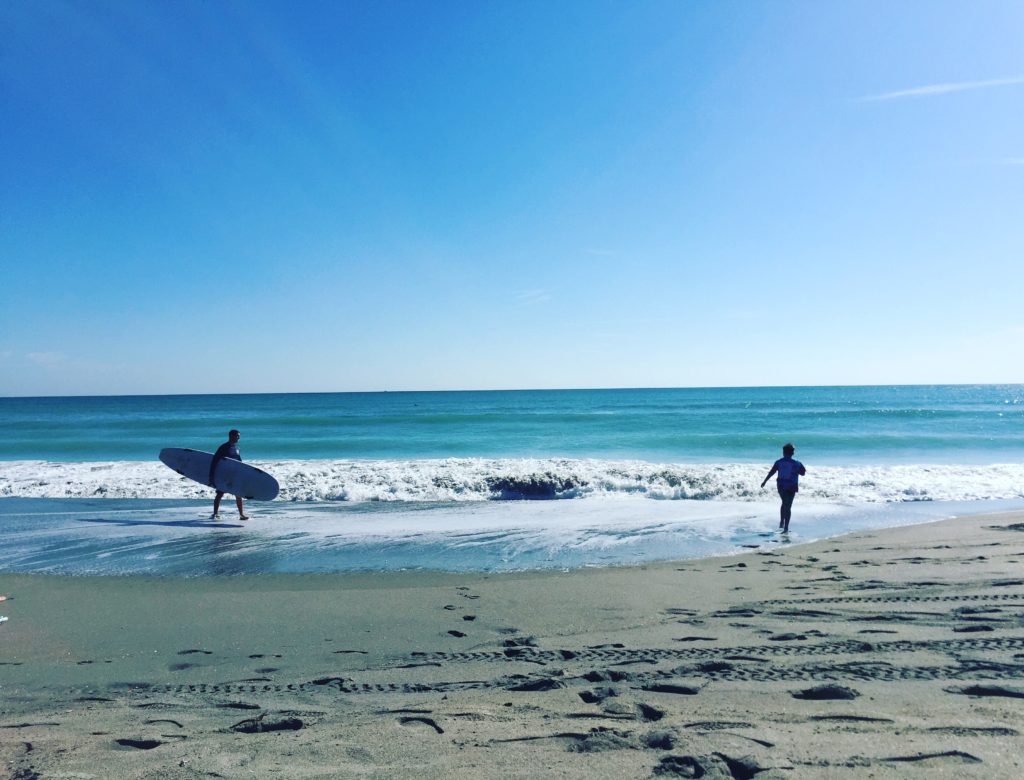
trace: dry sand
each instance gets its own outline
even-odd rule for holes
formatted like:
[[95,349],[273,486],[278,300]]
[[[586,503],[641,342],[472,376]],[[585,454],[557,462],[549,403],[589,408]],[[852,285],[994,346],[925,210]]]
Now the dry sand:
[[1024,777],[1024,515],[991,515],[852,535],[819,543],[761,550],[740,556],[627,568],[508,575],[407,573],[190,579],[58,577],[0,574],[0,592],[12,596],[0,609],[11,621],[0,625],[0,775],[18,778],[610,777],[621,778]]

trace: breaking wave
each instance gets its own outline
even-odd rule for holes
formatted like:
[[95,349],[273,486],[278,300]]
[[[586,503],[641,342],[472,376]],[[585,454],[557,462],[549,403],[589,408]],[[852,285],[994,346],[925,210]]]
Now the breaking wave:
[[[661,464],[639,461],[580,459],[500,459],[454,458],[429,460],[289,460],[252,462],[277,477],[282,487],[278,501],[433,502],[576,499],[597,496],[631,496],[665,500],[710,500],[753,501],[765,498],[760,486],[765,468],[748,464]],[[961,501],[1024,498],[1024,464],[988,465],[912,465],[825,467],[812,469],[802,482],[801,495],[823,501],[839,503],[926,501]],[[0,461],[0,497],[197,499],[210,497],[210,489],[190,481],[157,462],[90,462]]]

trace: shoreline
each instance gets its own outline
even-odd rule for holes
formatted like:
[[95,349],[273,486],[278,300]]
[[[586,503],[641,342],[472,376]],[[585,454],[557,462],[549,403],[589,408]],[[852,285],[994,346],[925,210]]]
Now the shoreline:
[[13,774],[113,777],[298,776],[549,777],[691,776],[698,764],[707,777],[735,777],[757,769],[757,777],[934,777],[1016,777],[1024,771],[1018,749],[1024,714],[1024,512],[967,516],[719,557],[562,571],[441,573],[421,571],[251,575],[189,578],[0,574],[1,613],[11,618],[0,626],[0,764]]
[[850,505],[803,502],[798,509],[788,543],[777,533],[778,509],[776,502],[674,501],[584,499],[564,502],[485,502],[435,505],[374,504],[365,509],[349,505],[295,504],[249,508],[254,519],[242,524],[228,516],[211,522],[207,502],[106,499],[46,499],[0,498],[0,523],[5,529],[5,544],[0,547],[0,570],[88,576],[229,576],[265,573],[374,571],[503,572],[557,571],[697,559],[749,550],[803,544],[855,531],[906,525],[998,511],[1024,511],[1024,500],[957,502],[928,501]]

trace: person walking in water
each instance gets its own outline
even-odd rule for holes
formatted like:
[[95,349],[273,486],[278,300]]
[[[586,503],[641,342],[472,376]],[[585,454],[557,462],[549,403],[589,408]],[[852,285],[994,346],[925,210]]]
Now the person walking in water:
[[[214,480],[215,471],[220,460],[227,458],[242,461],[237,445],[241,433],[233,428],[229,433],[229,439],[217,449],[211,462],[208,483],[210,487],[215,487]],[[219,508],[224,492],[218,489],[214,501],[212,519],[219,520]],[[241,496],[234,496],[239,513],[240,519],[244,521],[249,519],[244,512],[243,500]]]
[[798,491],[798,477],[806,474],[806,470],[803,464],[792,457],[795,451],[794,444],[787,443],[782,448],[783,456],[774,463],[761,485],[762,489],[773,475],[777,474],[777,487],[781,499],[780,526],[784,533],[788,533],[792,506],[795,496]]

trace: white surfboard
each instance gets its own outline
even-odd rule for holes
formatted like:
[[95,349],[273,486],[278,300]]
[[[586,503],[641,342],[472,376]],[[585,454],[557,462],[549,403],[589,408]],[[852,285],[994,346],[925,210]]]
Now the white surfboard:
[[[223,458],[218,462],[214,477],[214,487],[222,492],[248,499],[261,500],[272,500],[279,494],[279,484],[274,477],[258,468],[230,458]],[[163,463],[178,473],[204,485],[208,485],[210,467],[213,457],[212,453],[182,448],[165,448],[160,451],[159,458]]]

